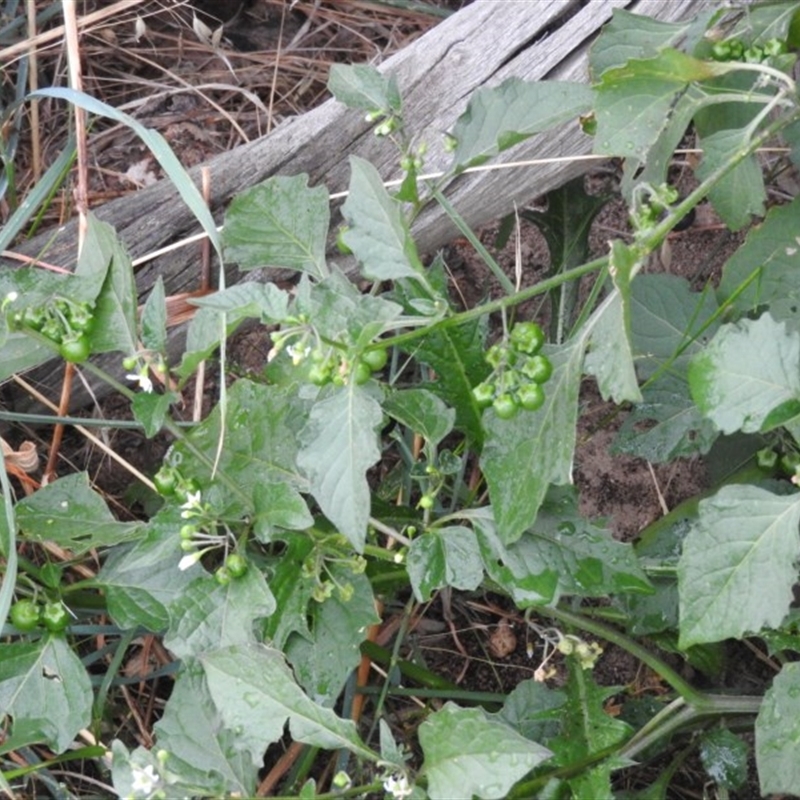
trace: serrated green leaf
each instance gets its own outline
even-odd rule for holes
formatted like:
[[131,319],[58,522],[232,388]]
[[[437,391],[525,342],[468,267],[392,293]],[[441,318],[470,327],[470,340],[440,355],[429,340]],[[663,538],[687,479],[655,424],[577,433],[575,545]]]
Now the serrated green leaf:
[[137,292],[131,259],[111,225],[97,221],[88,230],[84,249],[93,248],[109,260],[108,270],[93,311],[94,324],[89,335],[93,352],[98,353],[118,351],[128,355],[136,352],[138,348],[137,317]]
[[800,210],[800,196],[788,204],[771,208],[762,224],[757,226],[749,233],[745,242],[725,264],[719,290],[720,302],[730,303],[732,310],[740,315],[763,305],[768,306],[772,317],[778,321],[785,321],[793,331],[800,330],[800,237],[796,223]]
[[[562,711],[563,726],[561,735],[548,742],[553,750],[556,762],[560,765],[572,764],[622,742],[631,735],[631,727],[606,713],[604,706],[606,700],[618,692],[618,688],[597,685],[590,670],[583,670],[574,656],[567,660],[569,676],[565,689],[567,699]],[[613,798],[609,775],[615,766],[614,759],[607,759],[597,766],[587,769],[579,776],[568,781],[574,797],[584,798]]]
[[355,156],[350,156],[351,176],[348,196],[342,208],[342,214],[350,226],[344,235],[344,241],[352,250],[361,265],[363,275],[368,279],[381,281],[405,278],[424,279],[423,268],[407,221],[404,216],[402,204],[389,195],[375,167],[368,162]]
[[380,457],[376,432],[382,421],[381,407],[366,387],[355,385],[352,381],[349,385],[333,392],[314,404],[301,435],[302,448],[297,457],[297,465],[307,475],[311,492],[325,514],[359,553],[363,550],[370,511],[370,492],[365,473]]
[[52,541],[80,555],[94,548],[108,546],[132,540],[140,536],[144,526],[137,522],[120,522],[115,519],[99,494],[92,490],[87,473],[76,473],[57,480],[20,501],[16,507],[16,517],[24,537],[37,541]]
[[252,565],[242,577],[234,579],[224,586],[219,585],[215,579],[207,573],[202,574],[184,589],[180,597],[169,608],[170,624],[164,644],[181,659],[220,649],[236,644],[244,644],[257,641],[254,631],[254,620],[270,616],[275,611],[276,602],[261,572]]
[[220,716],[214,705],[202,674],[198,675],[195,668],[182,672],[175,684],[161,718],[154,726],[159,750],[167,754],[165,768],[170,777],[168,792],[176,796],[234,796],[250,796],[255,793],[257,773],[250,756],[238,747],[238,736],[223,726]]
[[266,747],[282,737],[287,718],[292,738],[296,741],[331,749],[345,748],[368,761],[377,760],[377,755],[368,749],[358,737],[354,723],[340,718],[332,711],[316,704],[306,696],[294,680],[280,652],[263,645],[238,645],[204,655],[200,658],[211,695],[226,727],[239,733],[239,745],[251,753],[254,764],[260,767]]
[[616,436],[611,451],[639,457],[654,463],[665,463],[675,458],[706,454],[719,436],[714,422],[704,417],[691,398],[687,379],[683,374],[665,373],[642,390],[642,402],[636,405],[625,419]]
[[679,276],[663,274],[642,274],[631,285],[631,335],[636,361],[637,370],[643,378],[648,378],[667,361],[674,358],[681,348],[685,359],[701,351],[718,327],[718,323],[707,322],[717,312],[717,305],[712,292],[695,293],[691,289],[687,280]]
[[456,327],[441,330],[433,329],[423,338],[419,347],[414,349],[411,354],[434,370],[437,379],[425,387],[443,399],[445,403],[456,410],[456,427],[467,433],[471,440],[478,445],[483,441],[483,430],[480,410],[472,394],[472,388],[482,381],[491,371],[484,358],[485,321],[477,320]]
[[447,406],[442,400],[427,389],[419,388],[392,391],[383,403],[384,411],[414,432],[419,434],[435,447],[452,429],[455,421],[455,411]]
[[[766,194],[761,168],[755,156],[749,156],[730,171],[710,190],[709,197],[714,208],[724,223],[733,231],[738,230],[750,222],[751,216],[762,216],[764,213]],[[722,130],[702,138],[703,159],[695,171],[699,179],[704,180],[735,156],[737,152],[747,145],[751,135],[749,129],[737,129],[733,130]]]
[[140,626],[150,631],[160,632],[166,629],[169,621],[168,606],[181,597],[184,589],[196,576],[202,568],[198,565],[182,572],[177,567],[184,553],[181,549],[178,531],[182,522],[176,510],[161,511],[149,522],[145,535],[136,544],[113,548],[97,577],[104,588],[108,611],[115,623],[122,629],[132,629]]
[[722,326],[705,349],[690,361],[688,377],[692,396],[700,410],[726,434],[741,430],[747,434],[763,430],[771,412],[788,402],[800,399],[800,334],[788,331],[783,323],[776,322],[768,313],[757,320],[743,320],[737,323]]
[[701,501],[698,521],[686,537],[678,567],[678,581],[680,604],[680,648],[685,649],[694,644],[741,637],[748,632],[757,632],[763,627],[777,628],[792,603],[792,587],[797,577],[795,563],[800,553],[798,526],[800,522],[800,502],[797,495],[779,496],[750,484],[725,486],[711,498]]
[[709,777],[720,787],[726,789],[738,789],[742,787],[747,779],[748,771],[748,758],[750,749],[744,741],[729,730],[724,728],[716,728],[703,734],[700,747],[700,759]]
[[419,728],[419,738],[425,757],[423,769],[428,778],[428,794],[432,800],[471,800],[475,796],[489,800],[504,797],[516,781],[552,755],[548,749],[523,737],[506,724],[490,717],[480,708],[463,709],[448,701],[442,709],[430,715]]
[[349,107],[370,111],[381,111],[385,113],[399,113],[401,109],[401,99],[395,76],[382,74],[374,67],[367,65],[355,65],[333,64],[330,69],[327,87],[336,99]]
[[375,611],[375,600],[369,580],[363,575],[357,575],[342,566],[332,565],[330,569],[333,579],[341,585],[349,584],[353,589],[353,595],[345,602],[336,591],[322,603],[312,602],[305,613],[311,618],[311,637],[295,634],[289,638],[285,648],[286,657],[293,666],[296,678],[313,701],[327,707],[332,707],[340,695],[347,678],[358,665],[361,659],[360,644],[366,639],[368,627],[381,621]]
[[597,81],[606,70],[613,67],[622,67],[630,60],[643,59],[656,55],[658,50],[677,43],[696,24],[695,20],[691,20],[673,23],[661,21],[642,15],[632,13],[624,9],[616,8],[609,23],[604,26],[600,35],[589,51],[589,67],[593,82]]
[[476,590],[483,578],[483,569],[478,542],[474,532],[469,528],[462,526],[453,526],[441,528],[434,528],[413,540],[408,552],[406,564],[413,591],[419,602],[426,602],[435,590],[449,586],[468,591]]
[[308,188],[308,175],[302,174],[293,176],[275,176],[235,196],[226,213],[222,237],[226,260],[236,262],[240,268],[246,270],[262,267],[281,267],[306,272],[317,278],[324,277],[328,272],[325,257],[326,241],[330,220],[328,190],[323,186]]
[[691,82],[711,78],[722,71],[717,65],[696,59],[672,49],[664,49],[654,58],[629,60],[624,66],[606,69],[596,89],[596,106],[597,130],[594,149],[597,154],[631,157],[639,161],[646,161],[649,150],[669,126],[675,104]]
[[178,399],[178,395],[172,391],[162,394],[152,392],[137,392],[131,403],[131,408],[135,419],[143,426],[146,437],[151,438],[161,430],[168,416],[170,405]]
[[159,275],[144,305],[141,317],[142,344],[148,349],[156,353],[166,354],[167,336],[167,319],[166,298],[162,276]]
[[570,484],[575,440],[578,399],[585,342],[581,340],[558,347],[546,347],[545,351],[555,368],[545,388],[546,402],[537,412],[521,412],[510,420],[501,420],[489,409],[484,416],[486,437],[480,465],[486,477],[500,539],[507,544],[517,540],[522,532],[532,526],[550,484]]
[[93,698],[90,680],[84,667],[63,636],[46,635],[36,643],[13,643],[0,645],[0,712],[12,720],[11,733],[4,737],[3,752],[31,743],[44,743],[58,753],[65,752],[79,731],[90,724]]
[[472,94],[466,109],[456,122],[452,134],[458,143],[453,158],[453,166],[459,170],[481,163],[529,137],[579,117],[590,109],[593,95],[589,87],[580,83],[552,81],[524,81],[517,78],[509,78],[497,87],[479,89]]
[[800,759],[798,755],[800,735],[800,662],[785,663],[766,693],[756,721],[755,730],[755,751],[761,792],[765,796],[773,794],[794,793],[800,785]]

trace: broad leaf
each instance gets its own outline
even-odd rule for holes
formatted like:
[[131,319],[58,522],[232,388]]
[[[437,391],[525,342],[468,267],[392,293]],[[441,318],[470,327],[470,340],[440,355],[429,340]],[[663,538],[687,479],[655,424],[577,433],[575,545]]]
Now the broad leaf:
[[362,266],[362,274],[370,280],[394,280],[405,277],[418,279],[423,277],[423,268],[403,210],[402,204],[389,195],[376,169],[368,162],[355,156],[350,156],[351,176],[348,196],[342,208],[342,214],[350,226],[344,235],[344,241],[351,249]]
[[592,89],[581,83],[546,81],[529,82],[511,77],[497,87],[479,89],[473,93],[464,112],[457,121],[452,132],[457,144],[452,163],[458,170],[481,163],[529,137],[579,117],[590,109],[592,101]]
[[745,242],[728,261],[725,265],[719,289],[720,300],[731,304],[731,309],[741,315],[761,306],[768,306],[772,317],[778,321],[785,321],[792,331],[800,330],[800,244],[796,221],[800,212],[800,196],[788,204],[771,208],[762,224],[751,230]]
[[146,438],[152,438],[159,432],[167,420],[171,404],[179,399],[177,393],[169,392],[162,394],[154,392],[145,392],[141,391],[136,393],[131,403],[131,407],[134,417],[143,427]]
[[427,389],[419,388],[392,391],[383,404],[384,411],[414,432],[419,434],[435,447],[452,429],[455,421],[455,411],[447,407],[443,401]]
[[255,793],[257,772],[249,755],[241,751],[238,735],[224,727],[219,713],[214,705],[202,674],[194,666],[180,675],[173,688],[161,718],[154,726],[159,750],[168,754],[165,765],[170,778],[169,793],[176,795],[250,796]]
[[111,551],[98,576],[98,580],[105,590],[109,615],[121,629],[132,629],[140,626],[152,632],[160,632],[167,628],[169,618],[167,609],[171,603],[181,598],[185,587],[203,570],[198,564],[183,572],[177,568],[183,553],[178,532],[181,522],[176,510],[169,509],[159,513],[148,525],[144,536],[133,545],[117,547]]
[[760,788],[763,795],[795,793],[800,785],[800,759],[798,755],[798,742],[800,738],[800,662],[785,663],[765,696],[756,721],[755,731],[756,741],[755,746]]
[[193,316],[188,326],[185,348],[180,365],[175,371],[178,377],[184,380],[194,373],[200,363],[208,358],[217,350],[223,338],[230,336],[247,317],[247,313],[227,315],[209,308],[200,308]]
[[419,728],[419,739],[425,756],[424,771],[428,778],[428,794],[432,800],[471,800],[475,796],[489,800],[504,797],[516,781],[552,755],[546,748],[525,738],[504,723],[491,718],[480,708],[463,709],[448,701],[442,709],[431,714]]
[[32,743],[45,743],[57,753],[67,750],[80,730],[90,724],[93,698],[89,677],[83,665],[62,635],[46,635],[36,643],[16,643],[0,645],[0,716],[7,715],[5,724],[12,720],[11,733],[5,737],[2,748],[4,753]]
[[380,111],[386,114],[399,113],[401,109],[401,100],[395,76],[384,75],[375,68],[368,65],[355,65],[333,64],[329,70],[328,89],[338,101],[352,108],[357,108],[369,112]]
[[409,549],[407,557],[407,568],[413,591],[419,602],[426,602],[435,590],[449,586],[459,589],[471,591],[479,586],[483,578],[483,567],[478,542],[474,533],[471,529],[461,526],[432,529],[414,539]]
[[119,522],[112,515],[101,496],[90,487],[88,475],[84,473],[76,473],[60,479],[44,487],[18,503],[15,510],[18,522],[24,537],[37,541],[51,541],[71,550],[76,554],[82,554],[94,548],[117,544],[140,537],[144,524],[136,522]]
[[235,262],[244,270],[262,267],[281,267],[298,270],[319,278],[327,274],[325,251],[330,218],[328,192],[324,186],[308,188],[306,174],[291,176],[274,176],[236,196],[226,211],[222,240],[227,260]]
[[261,486],[254,496],[253,533],[263,543],[282,538],[281,531],[304,530],[311,527],[314,521],[306,502],[297,490],[287,483],[269,483]]
[[332,596],[321,603],[313,601],[305,612],[311,621],[311,638],[296,633],[290,637],[285,648],[286,657],[292,665],[297,679],[313,701],[327,707],[333,707],[342,690],[347,678],[361,661],[360,644],[365,640],[368,627],[381,621],[375,611],[375,600],[369,580],[363,575],[356,575],[344,568],[334,565],[330,568],[333,578],[341,585],[351,585],[354,594],[345,601],[336,590]]
[[788,611],[793,598],[792,587],[797,578],[795,563],[800,553],[798,526],[800,522],[800,501],[797,494],[775,495],[754,485],[731,485],[723,488],[711,498],[701,501],[698,521],[686,537],[678,567],[678,580],[680,604],[680,648],[685,649],[694,644],[741,637],[749,632],[757,632],[763,627],[777,628]]
[[297,458],[297,464],[308,478],[310,490],[323,512],[360,553],[363,549],[370,510],[370,492],[365,473],[380,457],[376,432],[382,421],[381,407],[366,387],[356,385],[351,381],[347,386],[334,391],[315,403],[300,437],[302,447]]
[[180,598],[169,607],[170,625],[164,643],[181,659],[234,645],[257,642],[253,624],[256,619],[270,616],[275,610],[276,604],[264,577],[257,568],[251,567],[242,577],[232,580],[222,587],[209,573],[202,574],[183,590]]
[[265,748],[282,737],[287,719],[292,737],[295,741],[330,749],[345,748],[371,761],[377,758],[359,739],[353,722],[340,719],[332,710],[317,705],[308,698],[294,680],[280,652],[263,645],[250,644],[235,646],[204,655],[200,660],[206,675],[209,691],[226,727],[239,733],[238,745],[250,752],[254,764],[260,767]]
[[689,366],[689,382],[693,398],[700,409],[726,434],[739,430],[748,433],[771,429],[800,414],[800,334],[788,331],[783,323],[776,322],[768,313],[757,320],[746,320],[722,326],[705,349],[693,358]]
[[547,742],[560,732],[564,704],[566,699],[563,691],[549,688],[545,683],[529,679],[521,682],[509,693],[500,712],[496,716],[528,739],[537,742]]
[[750,748],[741,738],[725,728],[715,728],[703,734],[700,749],[700,756],[702,764],[708,775],[718,786],[724,789],[741,789],[748,777],[748,760]]
[[[751,216],[763,216],[766,197],[761,167],[755,156],[751,155],[722,178],[711,190],[709,196],[714,208],[729,229],[738,230],[750,222]],[[744,147],[749,143],[750,130],[738,128],[733,130],[721,130],[702,139],[703,158],[696,172],[699,179],[704,180],[724,164],[728,162]]]
[[553,375],[546,385],[546,402],[538,411],[530,413],[522,411],[510,420],[501,420],[490,408],[484,415],[486,438],[480,464],[487,480],[500,540],[507,544],[518,539],[522,532],[532,526],[550,484],[570,484],[575,440],[575,429],[584,345],[584,339],[558,348],[545,348],[554,368]]
[[167,340],[167,317],[166,298],[162,276],[159,275],[144,305],[141,317],[141,336],[144,347],[156,353],[166,354]]
[[277,287],[274,283],[244,282],[203,297],[192,298],[191,303],[200,307],[226,313],[231,321],[247,318],[256,318],[266,323],[280,323],[288,316],[289,293]]

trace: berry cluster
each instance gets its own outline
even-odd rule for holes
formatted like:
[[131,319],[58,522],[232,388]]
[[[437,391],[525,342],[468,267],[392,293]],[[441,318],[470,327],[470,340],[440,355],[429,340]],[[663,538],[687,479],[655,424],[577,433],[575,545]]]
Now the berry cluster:
[[540,352],[545,338],[541,328],[536,322],[520,322],[515,324],[508,339],[491,346],[484,357],[494,371],[486,380],[474,387],[472,396],[481,408],[492,406],[497,416],[503,419],[510,419],[521,409],[532,411],[540,409],[546,399],[543,386],[551,377],[553,368],[549,358]]
[[748,46],[738,38],[732,38],[714,43],[711,50],[712,59],[722,62],[737,61],[752,63],[761,63],[773,57],[788,53],[787,41],[776,38],[770,39],[762,44],[752,44]]
[[31,599],[21,599],[14,603],[11,608],[9,614],[10,621],[17,630],[24,632],[29,632],[41,627],[51,632],[57,633],[62,631],[68,626],[70,619],[69,613],[63,604],[59,601],[48,602],[41,604]]
[[16,330],[30,329],[37,332],[58,345],[61,356],[67,361],[74,363],[82,363],[87,359],[91,351],[89,336],[94,324],[92,305],[86,302],[77,302],[64,298],[58,298],[41,307],[31,307],[13,313],[10,317],[10,326]]

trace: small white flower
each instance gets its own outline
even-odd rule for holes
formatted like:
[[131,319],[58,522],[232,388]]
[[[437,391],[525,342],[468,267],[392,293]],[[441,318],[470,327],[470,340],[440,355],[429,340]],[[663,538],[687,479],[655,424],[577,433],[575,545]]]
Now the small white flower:
[[402,800],[412,794],[413,788],[409,784],[405,774],[392,775],[385,779],[383,785],[386,792],[392,795],[395,800]]
[[287,345],[286,352],[292,358],[292,362],[295,367],[301,364],[310,353],[312,348],[308,345],[304,346],[294,345]]
[[178,565],[178,569],[181,571],[185,571],[200,560],[205,551],[203,550],[197,550],[182,557]]
[[148,765],[142,768],[136,765],[132,765],[133,780],[132,785],[132,790],[135,797],[150,797],[160,782],[160,778],[156,773],[153,765]]
[[180,516],[184,519],[188,519],[197,516],[197,512],[202,512],[201,497],[201,491],[195,492],[188,492],[186,496],[186,501],[179,507],[183,509]]
[[127,379],[136,383],[137,383],[142,390],[147,393],[152,393],[153,389],[153,384],[145,368],[142,372],[137,373],[133,373],[126,375]]
[[9,303],[13,302],[17,300],[19,295],[16,291],[12,291],[7,294],[5,299]]

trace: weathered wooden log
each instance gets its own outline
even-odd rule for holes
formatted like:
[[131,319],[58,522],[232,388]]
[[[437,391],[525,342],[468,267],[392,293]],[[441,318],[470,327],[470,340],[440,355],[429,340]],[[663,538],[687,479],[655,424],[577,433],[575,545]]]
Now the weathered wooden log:
[[[528,80],[550,79],[580,81],[587,78],[587,48],[617,7],[665,21],[683,19],[713,5],[712,0],[527,0],[513,2],[475,1],[387,60],[380,68],[396,76],[403,98],[405,124],[414,137],[429,144],[425,171],[446,170],[451,158],[444,152],[441,134],[452,128],[476,88],[496,85],[512,76]],[[361,114],[331,100],[316,109],[285,122],[267,136],[220,155],[209,162],[212,189],[211,206],[218,219],[232,196],[272,175],[308,173],[311,185],[324,183],[332,193],[345,190],[349,179],[348,156],[357,155],[372,162],[386,180],[399,177],[396,151],[390,143],[375,137]],[[465,174],[453,181],[446,193],[466,222],[475,228],[558,186],[586,169],[583,161],[567,161],[530,168]],[[97,217],[112,224],[135,259],[198,230],[193,218],[168,180],[95,209]],[[145,295],[159,274],[163,276],[168,295],[197,288],[198,250],[195,244],[151,261],[137,271],[138,291]],[[592,142],[575,123],[558,132],[538,135],[503,154],[503,160],[540,159],[581,155],[590,152]],[[421,252],[432,252],[453,238],[457,230],[439,207],[431,205],[415,221],[414,234]],[[68,266],[76,259],[77,225],[69,223],[47,249],[47,261]],[[53,235],[46,232],[19,249],[34,256]],[[58,384],[58,375],[39,377],[54,389]],[[88,397],[76,386],[75,404],[85,403]],[[30,405],[20,397],[19,410]],[[191,171],[199,184],[198,168]]]

